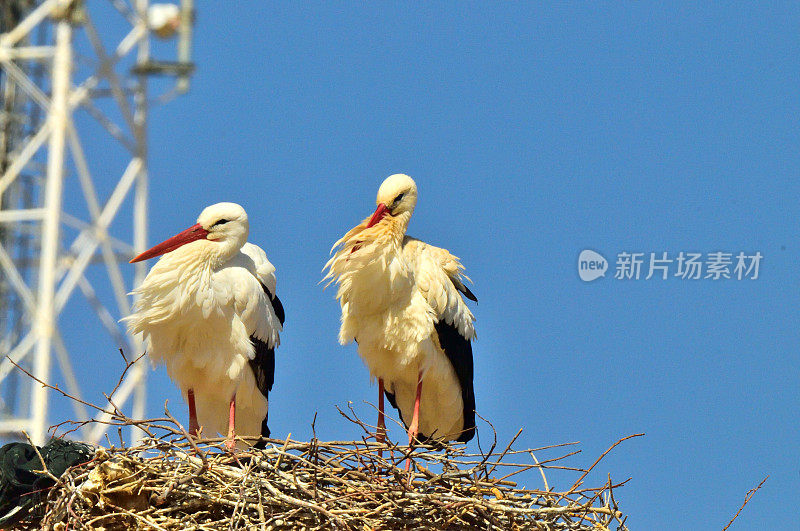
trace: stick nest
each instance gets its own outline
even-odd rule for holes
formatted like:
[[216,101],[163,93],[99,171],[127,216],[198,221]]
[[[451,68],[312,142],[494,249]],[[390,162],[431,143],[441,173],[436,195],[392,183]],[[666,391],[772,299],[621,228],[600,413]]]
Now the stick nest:
[[[24,522],[28,529],[154,529],[159,530],[216,529],[508,529],[577,530],[627,529],[614,497],[614,485],[610,480],[596,488],[586,488],[581,482],[602,456],[588,470],[564,466],[560,462],[577,453],[570,443],[529,450],[512,450],[513,439],[501,452],[494,443],[487,453],[468,453],[465,445],[439,447],[420,445],[411,450],[403,445],[376,443],[368,427],[355,416],[341,413],[366,431],[361,441],[305,441],[269,439],[265,448],[224,452],[222,439],[193,440],[168,412],[166,418],[135,422],[150,435],[135,447],[99,448],[93,460],[66,472],[35,512],[45,516]],[[544,470],[555,469],[581,475],[567,491],[557,492],[548,486]],[[518,473],[539,469],[544,485],[543,489],[524,488],[511,479]],[[401,469],[407,456],[413,461],[410,475]],[[534,452],[559,454],[539,462]]]
[[[66,421],[52,428],[63,436],[100,423],[118,431],[121,447],[98,448],[92,461],[70,468],[59,479],[50,474],[40,453],[42,468],[56,482],[42,502],[32,507],[17,528],[61,531],[87,529],[127,530],[132,529],[178,530],[291,529],[316,530],[451,529],[628,530],[613,493],[630,479],[614,484],[610,478],[599,487],[586,487],[583,480],[614,447],[639,433],[618,440],[585,469],[565,465],[567,459],[579,453],[572,442],[525,450],[512,449],[521,429],[500,452],[493,425],[481,417],[491,429],[494,439],[487,452],[469,453],[464,444],[409,446],[376,442],[375,428],[360,420],[351,406],[340,414],[364,433],[360,440],[322,442],[315,436],[309,441],[269,439],[263,451],[249,446],[257,439],[240,439],[239,444],[249,449],[231,453],[224,450],[224,438],[198,440],[190,436],[164,405],[164,418],[142,420],[129,418],[114,403],[113,397],[128,370],[142,357],[129,361],[120,350],[126,366],[105,408],[89,403],[35,377],[11,360],[12,364],[41,385],[94,410],[101,416],[91,421]],[[548,485],[546,469],[578,476],[568,489],[560,492]],[[122,428],[140,430],[146,437],[134,447],[124,447]],[[536,470],[541,474],[542,489],[526,488],[510,478],[531,480]],[[401,468],[405,459],[412,461],[410,474]],[[535,454],[543,452],[557,454],[540,461]]]

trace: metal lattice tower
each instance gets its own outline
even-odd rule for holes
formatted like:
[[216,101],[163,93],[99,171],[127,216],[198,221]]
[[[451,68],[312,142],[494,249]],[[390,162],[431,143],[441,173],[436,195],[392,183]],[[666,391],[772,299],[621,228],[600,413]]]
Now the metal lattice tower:
[[[126,335],[117,320],[131,311],[127,293],[145,274],[144,264],[137,264],[132,276],[126,261],[145,248],[147,224],[147,147],[148,81],[153,74],[176,76],[160,101],[186,91],[192,67],[189,58],[193,2],[183,0],[180,6],[153,5],[147,0],[4,0],[0,6],[0,357],[0,439],[20,438],[25,431],[37,445],[43,443],[47,435],[48,390],[21,374],[9,360],[13,360],[40,380],[58,384],[73,396],[81,397],[81,386],[73,372],[73,355],[62,331],[62,315],[70,300],[80,292],[113,342],[133,360],[142,352],[142,345]],[[144,416],[146,366],[142,360],[132,366],[111,399],[119,409],[129,408],[134,419]],[[177,35],[177,61],[154,61],[151,56],[154,34],[163,37]],[[103,424],[96,424],[81,438],[98,443],[105,432]],[[95,413],[74,402],[76,421],[89,420]],[[93,16],[99,7],[106,10],[104,25],[96,25]],[[120,168],[116,175],[106,173],[113,162]],[[61,380],[54,381],[53,363],[58,365]],[[71,326],[85,318],[71,315]],[[97,190],[110,190],[104,201]],[[106,274],[89,274],[101,268]]]

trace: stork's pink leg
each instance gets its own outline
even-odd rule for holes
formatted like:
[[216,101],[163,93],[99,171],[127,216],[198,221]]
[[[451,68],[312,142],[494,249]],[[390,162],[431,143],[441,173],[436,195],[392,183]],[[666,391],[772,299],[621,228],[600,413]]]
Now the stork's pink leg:
[[229,451],[233,451],[235,447],[235,395],[230,399],[229,416],[229,425],[227,438],[226,442],[226,446]]
[[[408,429],[409,441],[409,446],[411,447],[418,434],[419,428],[419,414],[422,385],[422,371],[420,371],[418,375],[418,381],[414,406],[412,421]],[[405,466],[405,470],[407,473],[410,469],[410,458],[407,458]]]
[[189,388],[187,392],[187,398],[189,410],[189,433],[194,436],[199,436],[199,425],[197,420],[194,393],[193,388]]
[[[378,378],[379,388],[379,402],[378,400],[379,407],[376,440],[379,443],[385,443],[386,439],[386,431],[384,413],[384,383],[382,378]],[[382,458],[382,447],[379,451],[379,458]]]

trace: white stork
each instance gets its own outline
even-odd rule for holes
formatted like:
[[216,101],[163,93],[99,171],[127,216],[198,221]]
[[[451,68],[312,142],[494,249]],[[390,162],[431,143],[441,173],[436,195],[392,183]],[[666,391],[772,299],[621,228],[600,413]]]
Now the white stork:
[[325,278],[338,284],[337,294],[342,310],[339,340],[343,345],[355,340],[360,355],[379,384],[378,440],[384,440],[385,429],[383,405],[384,392],[408,429],[409,443],[430,438],[468,442],[475,433],[475,405],[471,340],[475,338],[474,317],[462,297],[477,300],[463,282],[462,266],[457,258],[444,249],[435,247],[406,235],[407,227],[417,201],[417,186],[408,175],[396,174],[387,178],[379,188],[374,214],[352,229],[334,244],[335,254],[326,265],[328,272]]
[[179,387],[189,406],[189,432],[195,435],[201,426],[208,433],[227,433],[227,448],[234,449],[234,435],[269,437],[268,419],[268,396],[274,382],[275,350],[284,320],[284,309],[276,294],[275,269],[260,247],[246,242],[249,230],[247,214],[239,204],[218,203],[203,210],[194,225],[132,259],[131,263],[164,255],[152,268],[142,284],[133,293],[139,297],[135,304],[135,313],[125,319],[132,334],[143,333],[148,354],[154,364],[164,363],[170,377]]

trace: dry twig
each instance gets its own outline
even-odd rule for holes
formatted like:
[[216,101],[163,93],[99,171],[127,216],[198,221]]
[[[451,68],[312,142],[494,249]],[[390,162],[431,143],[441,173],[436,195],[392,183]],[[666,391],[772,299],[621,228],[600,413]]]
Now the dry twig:
[[756,491],[760,489],[769,477],[768,475],[754,488],[748,491],[746,495],[743,503],[739,509],[733,517],[723,529],[722,531],[727,531],[736,519],[737,519],[741,512],[756,492]]

